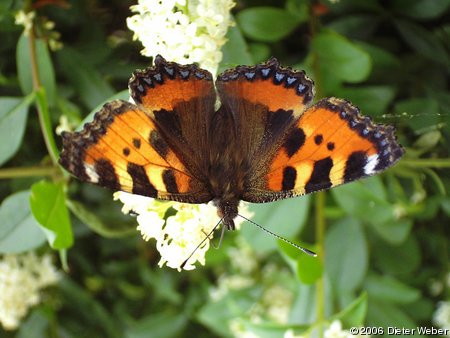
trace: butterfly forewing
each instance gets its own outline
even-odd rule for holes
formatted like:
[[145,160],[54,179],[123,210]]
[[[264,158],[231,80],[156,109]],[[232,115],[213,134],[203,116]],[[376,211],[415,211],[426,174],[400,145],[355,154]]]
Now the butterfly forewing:
[[198,159],[205,156],[199,146],[206,147],[206,125],[201,127],[197,125],[209,120],[214,111],[215,94],[211,76],[208,72],[199,69],[195,66],[181,66],[158,59],[155,67],[136,72],[130,81],[130,88],[135,104],[123,101],[113,101],[107,104],[96,114],[93,122],[86,124],[81,132],[63,134],[63,149],[60,162],[68,171],[83,180],[116,190],[120,190],[146,196],[192,203],[201,203],[209,201],[212,197],[205,184],[204,174],[198,169],[206,166],[198,164]]
[[171,62],[167,62],[158,55],[155,59],[155,66],[142,71],[136,71],[131,79],[129,84],[131,96],[139,107],[149,115],[158,127],[163,138],[176,153],[193,174],[206,181],[205,173],[207,169],[208,155],[208,144],[211,119],[215,112],[216,97],[212,75],[207,71],[199,68],[195,65],[181,65]]
[[[233,118],[237,141],[236,148],[242,149],[242,156],[250,160],[249,169],[251,175],[255,176],[256,171],[260,172],[268,165],[268,161],[278,147],[285,135],[287,130],[293,125],[312,100],[314,93],[313,82],[301,71],[294,71],[281,67],[276,59],[272,58],[268,62],[252,67],[241,66],[225,72],[218,77],[216,84],[222,105],[222,109],[226,110]],[[262,182],[251,182],[258,185]]]

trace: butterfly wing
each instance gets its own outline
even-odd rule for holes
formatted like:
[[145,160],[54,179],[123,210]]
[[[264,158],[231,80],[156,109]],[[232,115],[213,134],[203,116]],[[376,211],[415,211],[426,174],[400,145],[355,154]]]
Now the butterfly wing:
[[[205,179],[196,158],[201,157],[201,151],[193,152],[207,138],[207,128],[200,121],[208,121],[208,116],[214,113],[215,94],[211,75],[193,65],[183,66],[167,62],[159,56],[155,60],[155,67],[134,73],[129,85],[131,94],[136,104],[118,100],[106,104],[95,116],[93,122],[86,124],[81,132],[63,134],[63,149],[60,160],[61,165],[81,180],[116,190],[120,190],[145,196],[191,203],[201,203],[209,201],[212,197],[205,185]],[[193,129],[195,122],[199,124]]]
[[346,101],[333,98],[325,99],[308,108],[313,98],[313,83],[302,72],[280,67],[275,58],[266,63],[252,67],[238,67],[219,76],[217,86],[222,103],[226,110],[234,112],[238,138],[244,146],[251,161],[245,181],[242,199],[251,202],[267,202],[300,195],[324,189],[377,173],[393,165],[403,155],[403,149],[397,144],[392,127],[373,124],[370,119],[359,114],[358,109]]
[[250,177],[262,172],[269,163],[268,160],[279,146],[287,131],[295,122],[313,99],[313,82],[307,78],[303,71],[293,71],[288,68],[282,68],[276,59],[272,58],[268,62],[251,67],[241,66],[227,71],[218,76],[216,85],[222,104],[221,110],[232,117],[236,143],[235,148],[249,163]]
[[288,133],[282,144],[271,161],[267,171],[263,176],[253,176],[250,185],[257,188],[249,190],[244,198],[255,202],[262,201],[261,197],[272,200],[301,195],[330,188],[336,186],[378,173],[388,168],[397,162],[404,152],[396,140],[393,127],[373,123],[370,118],[360,115],[359,110],[346,100],[334,98],[328,98],[320,101],[304,112]]

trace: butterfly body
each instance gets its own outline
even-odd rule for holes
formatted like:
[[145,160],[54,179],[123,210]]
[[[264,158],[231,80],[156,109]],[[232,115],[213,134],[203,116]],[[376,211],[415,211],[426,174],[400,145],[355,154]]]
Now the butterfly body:
[[[82,180],[106,187],[151,197],[188,203],[205,203],[212,200],[227,229],[234,229],[234,219],[237,215],[240,200],[258,203],[269,202],[325,189],[378,173],[393,165],[403,155],[403,149],[397,144],[392,127],[375,124],[368,118],[361,115],[356,107],[345,100],[333,98],[323,99],[310,107],[314,94],[313,83],[303,72],[280,67],[276,59],[251,67],[240,66],[222,73],[214,83],[210,73],[193,65],[181,65],[166,61],[160,56],[155,58],[155,66],[134,73],[129,84],[130,92],[135,104],[118,100],[106,104],[80,132],[63,134],[63,149],[60,162],[67,170]],[[216,110],[217,95],[221,106]]]
[[211,192],[214,205],[218,208],[218,216],[223,219],[223,224],[230,230],[234,230],[234,223],[233,219],[237,216],[239,203],[243,198],[243,194],[248,188],[246,184],[251,167],[248,157],[243,152],[243,148],[236,134],[232,117],[230,113],[222,110],[217,112],[214,117],[211,126],[211,137],[209,141],[209,165],[205,179],[208,181],[208,188]]

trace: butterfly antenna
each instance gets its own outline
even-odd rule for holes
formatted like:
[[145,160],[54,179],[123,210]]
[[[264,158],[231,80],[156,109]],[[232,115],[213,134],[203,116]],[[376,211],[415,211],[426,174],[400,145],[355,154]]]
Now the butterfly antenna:
[[[199,248],[206,240],[210,238],[211,235],[221,223],[223,219],[222,217],[218,222],[213,228],[206,236],[196,247],[191,253],[185,261],[180,265],[180,269],[183,269],[185,265],[186,265],[188,261]],[[223,235],[223,231],[222,230],[221,240],[220,238],[219,246],[220,246]]]
[[306,254],[313,257],[316,257],[317,255],[316,253],[308,249],[298,245],[287,239],[276,234],[265,228],[253,221],[239,214],[237,215],[269,234],[283,241],[300,250]]

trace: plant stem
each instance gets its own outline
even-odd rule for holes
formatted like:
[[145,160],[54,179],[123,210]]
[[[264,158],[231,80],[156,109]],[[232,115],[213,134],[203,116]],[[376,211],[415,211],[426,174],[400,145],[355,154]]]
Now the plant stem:
[[[318,249],[319,257],[322,267],[324,267],[325,261],[325,217],[324,213],[326,193],[322,191],[315,194],[315,218],[316,240],[316,244]],[[323,276],[316,282],[316,321],[319,323],[323,323],[325,320],[325,313],[324,309],[325,299],[325,289],[324,280]],[[323,325],[319,325],[319,337],[323,337]]]
[[29,33],[29,37],[28,39],[30,52],[31,66],[32,75],[33,89],[36,90],[41,86],[39,76],[36,53],[35,37],[34,32],[34,26],[30,29]]
[[[312,45],[312,68],[314,76],[314,80],[315,96],[317,98],[323,98],[322,81],[322,76],[319,63],[320,61],[317,54],[314,50],[314,45]],[[317,33],[319,25],[319,20],[315,14],[313,8],[314,5],[310,4],[310,20],[309,24],[312,41]]]
[[59,169],[54,166],[36,166],[32,167],[22,167],[4,168],[0,169],[0,179],[7,179],[24,177],[45,176],[52,176],[58,173]]
[[[319,192],[315,194],[315,218],[316,240],[316,244],[318,248],[318,259],[320,259],[322,267],[324,266],[325,248],[324,242],[325,236],[325,192]],[[324,280],[323,276],[316,281],[316,324],[318,328],[318,337],[322,338],[324,333],[325,311],[325,289]],[[312,68],[314,76],[316,95],[317,98],[322,98],[323,95],[321,70],[320,69],[320,61],[316,52],[315,52],[313,46],[312,59]],[[311,1],[310,6],[310,17],[309,26],[312,40],[315,38],[320,24],[318,17],[314,13],[313,3]]]
[[417,168],[431,168],[429,167],[438,168],[450,168],[450,158],[446,158],[442,159],[404,159],[399,162],[399,164]]
[[43,136],[48,152],[54,164],[57,165],[59,156],[58,149],[54,140],[53,133],[48,110],[48,104],[45,93],[45,90],[40,82],[39,75],[39,70],[37,60],[36,45],[36,41],[34,33],[34,27],[30,30],[28,39],[29,43],[31,66],[32,75],[33,89],[37,94],[37,103],[36,107]]

